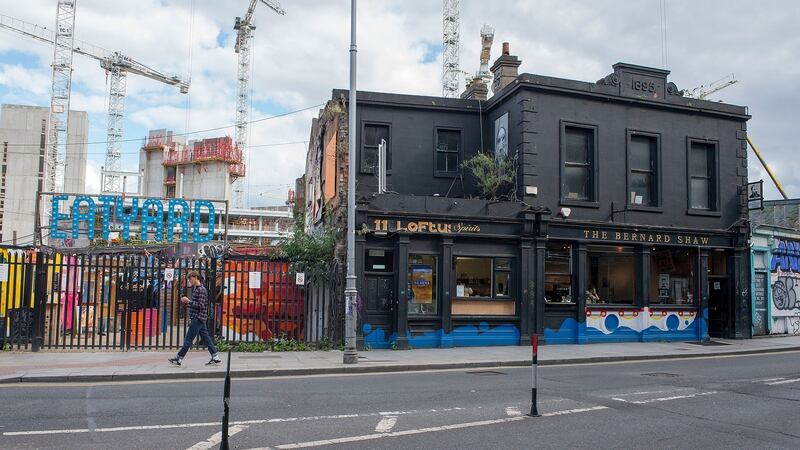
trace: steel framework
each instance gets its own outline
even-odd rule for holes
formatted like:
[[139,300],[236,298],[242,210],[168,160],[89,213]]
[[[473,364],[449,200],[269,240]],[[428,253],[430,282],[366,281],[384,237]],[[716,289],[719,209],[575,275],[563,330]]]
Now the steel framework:
[[59,166],[66,152],[66,121],[69,102],[71,79],[72,54],[76,53],[98,60],[101,67],[109,73],[110,77],[107,135],[107,149],[104,169],[109,173],[103,176],[102,188],[104,192],[120,192],[120,177],[114,173],[119,172],[121,155],[120,145],[123,134],[127,73],[133,73],[163,83],[178,87],[181,93],[188,93],[189,82],[176,75],[165,73],[149,67],[119,52],[113,52],[98,46],[75,39],[73,35],[75,1],[60,0],[59,4],[56,33],[44,27],[0,14],[0,27],[19,33],[34,39],[54,45],[53,80],[50,121],[55,127],[50,125],[48,149],[60,158],[48,159],[46,171],[47,191],[56,191],[55,170],[48,171],[50,166]]
[[442,77],[443,97],[456,98],[460,95],[462,73],[459,62],[460,48],[460,25],[459,0],[443,0],[443,72]]
[[[236,145],[244,152],[243,159],[246,163],[249,151],[247,147],[248,133],[249,98],[251,51],[253,33],[256,27],[253,22],[253,17],[258,0],[251,0],[248,10],[243,18],[237,17],[233,28],[238,32],[234,50],[238,54],[237,79],[237,97],[235,122],[236,126],[235,135]],[[235,207],[244,207],[243,184],[242,177],[236,179],[233,185],[233,203]],[[286,15],[284,11],[276,0],[259,0],[279,15]]]

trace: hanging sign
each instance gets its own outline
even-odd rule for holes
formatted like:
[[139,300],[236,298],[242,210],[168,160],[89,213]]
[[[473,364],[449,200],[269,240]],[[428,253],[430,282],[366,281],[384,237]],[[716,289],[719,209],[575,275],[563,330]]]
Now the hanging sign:
[[175,269],[173,268],[165,268],[164,271],[164,280],[168,282],[172,282],[174,281]]
[[748,183],[748,187],[747,191],[748,195],[748,210],[759,210],[763,209],[763,180],[759,180],[759,181]]
[[304,272],[297,272],[296,275],[295,284],[298,285],[305,285],[305,276]]
[[8,281],[9,273],[9,264],[7,263],[4,263],[0,264],[0,282],[6,282]]

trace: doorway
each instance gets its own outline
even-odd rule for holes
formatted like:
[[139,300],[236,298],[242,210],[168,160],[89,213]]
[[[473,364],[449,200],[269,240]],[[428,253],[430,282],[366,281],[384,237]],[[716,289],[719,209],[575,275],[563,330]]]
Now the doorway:
[[385,249],[365,249],[365,256],[363,304],[365,315],[362,328],[365,344],[373,348],[390,348],[393,334],[397,328],[396,319],[397,304],[394,251]]

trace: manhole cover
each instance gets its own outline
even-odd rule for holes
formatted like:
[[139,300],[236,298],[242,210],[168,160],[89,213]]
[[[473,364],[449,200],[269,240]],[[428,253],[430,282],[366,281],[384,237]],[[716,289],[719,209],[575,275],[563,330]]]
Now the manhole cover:
[[646,373],[642,374],[643,376],[662,377],[670,378],[674,377],[678,377],[681,375],[677,374],[662,372],[655,372],[653,373]]
[[495,375],[506,375],[506,373],[494,370],[481,370],[477,371],[469,371],[465,372],[468,374],[480,375],[484,376]]
[[711,341],[704,341],[706,342],[701,341],[687,342],[689,344],[705,346],[725,346],[730,345],[732,344],[717,341],[713,341],[709,340]]

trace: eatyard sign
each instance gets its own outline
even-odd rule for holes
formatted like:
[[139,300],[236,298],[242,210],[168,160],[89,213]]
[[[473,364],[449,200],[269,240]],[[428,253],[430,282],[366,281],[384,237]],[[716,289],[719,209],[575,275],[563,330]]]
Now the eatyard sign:
[[[180,199],[170,199],[127,197],[111,195],[88,196],[84,195],[74,196],[72,203],[68,204],[71,194],[54,194],[51,201],[50,236],[56,239],[67,239],[67,232],[59,228],[59,222],[69,220],[71,238],[78,239],[81,229],[81,222],[86,222],[86,234],[89,240],[95,239],[95,226],[99,214],[101,239],[108,240],[112,224],[120,224],[122,241],[129,241],[131,226],[138,225],[140,230],[140,239],[146,241],[161,241],[174,242],[177,233],[177,241],[183,243],[190,242],[190,228],[192,242],[206,242],[213,239],[215,220],[215,206],[210,200],[193,200],[193,211],[188,200]],[[61,212],[66,205],[69,209],[71,214]],[[201,234],[201,225],[207,229],[206,233]]]

